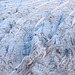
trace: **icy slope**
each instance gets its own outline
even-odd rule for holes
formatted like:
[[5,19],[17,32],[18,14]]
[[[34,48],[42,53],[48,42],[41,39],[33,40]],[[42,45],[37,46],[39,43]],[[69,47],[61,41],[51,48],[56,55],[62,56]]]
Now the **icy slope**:
[[74,75],[75,73],[75,0],[17,0],[0,0],[0,74],[3,75]]

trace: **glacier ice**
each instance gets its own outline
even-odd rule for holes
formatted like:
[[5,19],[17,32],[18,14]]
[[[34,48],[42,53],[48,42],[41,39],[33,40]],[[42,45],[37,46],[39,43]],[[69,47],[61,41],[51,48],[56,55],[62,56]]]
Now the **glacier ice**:
[[75,34],[75,0],[17,0],[0,0],[0,74],[3,75],[74,75],[75,73]]

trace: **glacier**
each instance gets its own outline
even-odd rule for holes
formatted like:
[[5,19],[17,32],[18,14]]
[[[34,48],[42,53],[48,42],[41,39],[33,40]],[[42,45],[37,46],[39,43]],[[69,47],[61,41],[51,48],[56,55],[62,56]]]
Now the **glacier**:
[[0,75],[75,75],[75,0],[0,0]]

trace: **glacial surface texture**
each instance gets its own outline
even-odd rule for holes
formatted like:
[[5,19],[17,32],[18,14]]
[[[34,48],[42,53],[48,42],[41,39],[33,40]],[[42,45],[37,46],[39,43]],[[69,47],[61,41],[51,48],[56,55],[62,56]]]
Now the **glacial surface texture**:
[[75,0],[0,0],[0,75],[75,75]]

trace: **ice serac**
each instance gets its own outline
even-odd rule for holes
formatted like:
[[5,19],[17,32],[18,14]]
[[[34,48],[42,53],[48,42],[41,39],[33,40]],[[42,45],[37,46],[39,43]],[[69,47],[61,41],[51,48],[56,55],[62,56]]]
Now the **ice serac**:
[[75,75],[75,1],[73,0],[0,0],[0,74],[3,75]]

